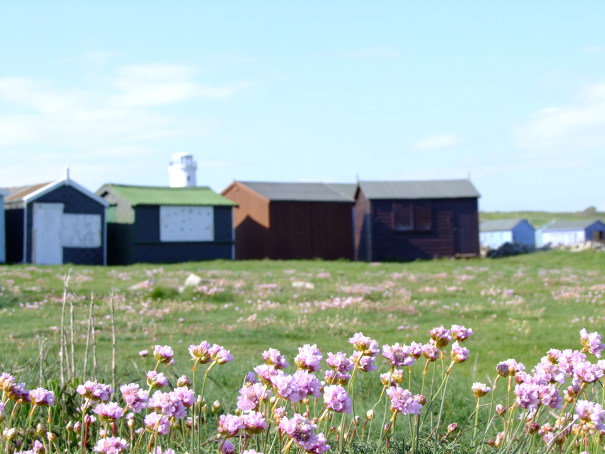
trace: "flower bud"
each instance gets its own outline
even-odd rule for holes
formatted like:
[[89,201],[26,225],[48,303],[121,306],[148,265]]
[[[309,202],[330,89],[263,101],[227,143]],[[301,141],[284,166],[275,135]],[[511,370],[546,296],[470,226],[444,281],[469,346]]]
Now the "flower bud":
[[457,430],[458,428],[458,424],[456,423],[451,423],[450,425],[449,423],[447,430],[448,434],[453,432]]
[[366,417],[368,420],[372,420],[374,417],[374,411],[375,410],[371,409],[366,412]]
[[134,419],[128,419],[127,421],[127,425],[130,430],[134,429],[136,423]]
[[177,383],[177,387],[187,387],[191,386],[191,382],[187,376],[186,375],[182,375],[182,376],[178,378]]
[[502,417],[504,416],[507,410],[505,406],[500,404],[498,404],[495,409],[497,414]]
[[67,432],[68,431],[69,433],[69,431],[73,431],[73,425],[74,427],[73,421],[70,420],[67,424],[65,428]]
[[415,396],[415,400],[420,404],[423,406],[426,404],[426,398],[424,395],[418,394],[416,395]]
[[46,435],[46,429],[44,425],[40,423],[38,423],[36,427],[36,435],[39,435],[37,436],[42,437]]
[[74,423],[73,428],[74,432],[76,433],[80,433],[82,428],[82,423],[79,421],[78,421]]
[[13,428],[5,428],[3,431],[3,438],[10,440],[14,439],[17,434],[17,429]]
[[56,441],[57,439],[57,435],[52,432],[47,432],[47,439],[52,443]]
[[357,426],[361,425],[361,419],[357,414],[354,419],[355,423],[356,427]]

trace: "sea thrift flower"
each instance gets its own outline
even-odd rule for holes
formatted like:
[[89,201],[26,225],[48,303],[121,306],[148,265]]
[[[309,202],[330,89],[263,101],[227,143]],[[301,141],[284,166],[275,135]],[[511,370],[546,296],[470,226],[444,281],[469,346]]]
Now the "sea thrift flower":
[[255,366],[254,371],[258,376],[261,381],[265,383],[270,383],[273,376],[277,374],[278,370],[273,367],[272,365],[268,365],[264,364],[264,365]]
[[601,343],[601,336],[596,332],[588,333],[586,329],[580,330],[581,342],[585,350],[594,355],[600,358],[602,350],[605,349],[605,344]]
[[441,351],[433,344],[432,343],[428,343],[423,346],[422,355],[430,362],[434,362],[438,359],[439,359],[441,355]]
[[404,414],[420,414],[422,406],[409,390],[396,386],[392,386],[387,390],[387,394],[391,401],[391,410],[394,412],[398,412]]
[[129,384],[120,386],[120,390],[123,398],[127,405],[127,408],[131,410],[136,413],[138,413],[143,409],[147,407],[148,401],[148,391],[140,389],[138,384],[134,383]]
[[149,351],[147,350],[143,350],[139,351],[139,356],[143,357],[147,357],[149,355]]
[[108,385],[100,383],[93,381],[87,381],[83,384],[76,387],[76,392],[81,395],[85,398],[93,401],[108,402],[114,390]]
[[324,375],[324,379],[326,383],[331,384],[338,384],[344,386],[348,384],[351,378],[351,375],[347,373],[341,373],[337,371],[333,370],[326,370]]
[[203,341],[198,345],[190,345],[188,349],[193,361],[197,362],[195,363],[205,364],[211,361],[210,353],[209,352],[211,345],[207,341]]
[[576,405],[576,412],[580,425],[587,429],[590,433],[594,433],[594,431],[601,431],[605,430],[605,412],[600,404],[584,400],[579,400]]
[[330,448],[326,444],[326,440],[324,434],[315,434],[316,425],[311,423],[307,418],[299,414],[294,414],[291,418],[283,417],[279,424],[279,428],[293,440],[297,444],[308,452],[313,452],[320,453]]
[[420,343],[415,342],[411,342],[410,347],[410,352],[411,354],[415,359],[419,359],[422,355],[423,353],[423,349],[424,345]]
[[217,364],[222,365],[227,363],[233,361],[233,357],[230,353],[230,351],[221,346],[217,344],[215,344],[208,350],[212,360]]
[[276,393],[281,397],[295,403],[298,402],[306,397],[306,393],[299,387],[293,376],[287,374],[280,370],[275,375],[271,377],[271,382]]
[[[157,390],[149,400],[148,406],[150,410],[154,410],[160,412],[169,417],[179,419],[184,419],[186,416],[186,408],[182,399],[182,395],[177,392],[186,388],[177,388],[176,391],[165,393]],[[193,402],[193,396],[191,396],[191,405]]]
[[357,368],[358,369],[364,372],[370,372],[378,369],[376,365],[375,366],[376,356],[363,356],[363,353],[359,351],[355,351],[351,357],[352,363],[353,361]]
[[458,325],[454,324],[451,328],[451,334],[454,339],[460,342],[464,342],[465,341],[473,334],[473,330],[472,329],[468,329],[461,325]]
[[276,369],[284,369],[290,366],[288,362],[278,349],[270,348],[262,353],[263,358],[267,364],[272,365]]
[[13,376],[7,373],[4,373],[0,374],[0,388],[3,392],[7,393],[10,392],[15,385],[15,380]]
[[352,401],[343,387],[338,385],[329,385],[324,387],[324,393],[323,398],[327,408],[339,413],[350,413],[352,408]]
[[476,382],[472,385],[471,389],[475,397],[479,398],[484,396],[490,392],[491,388],[484,384],[482,383]]
[[413,365],[415,361],[415,358],[412,354],[411,348],[405,345],[401,345],[398,343],[396,343],[391,346],[384,344],[382,350],[383,355],[391,364],[391,365],[396,367],[409,366]]
[[371,338],[362,334],[362,332],[357,332],[349,339],[349,343],[351,343],[356,351],[360,352],[364,356],[370,356],[374,357],[380,352],[378,342]]
[[496,366],[496,370],[499,375],[505,377],[509,376],[513,376],[519,372],[525,371],[525,367],[522,363],[518,363],[515,359],[508,359],[508,360],[501,362]]
[[266,385],[259,383],[255,383],[249,386],[243,386],[240,390],[240,394],[237,401],[237,407],[241,410],[245,411],[258,409],[260,403],[266,400],[271,395],[271,391],[267,389]]
[[160,388],[168,385],[169,384],[168,380],[163,373],[159,373],[152,370],[147,373],[147,383],[149,387],[154,388]]
[[257,452],[257,451],[253,449],[243,450],[242,454],[264,454],[261,452]]
[[227,437],[236,436],[244,427],[244,423],[241,417],[234,415],[226,415],[224,414],[220,416],[218,424],[218,433],[222,435]]
[[118,454],[125,450],[128,446],[127,441],[121,438],[117,437],[107,437],[99,440],[93,450],[100,453],[107,454]]
[[354,364],[346,354],[342,352],[333,353],[329,352],[327,355],[326,363],[336,371],[343,374],[350,372],[354,369]]
[[183,375],[177,379],[177,387],[188,387],[192,385],[192,383],[189,378],[185,375]]
[[241,416],[244,428],[248,433],[253,434],[257,434],[262,432],[268,428],[268,424],[262,414],[255,411],[251,411]]
[[591,363],[586,361],[580,361],[575,363],[573,367],[574,381],[581,381],[587,383],[592,383],[596,381],[604,375],[603,370],[596,364]]
[[167,435],[170,431],[170,422],[169,418],[165,415],[155,412],[147,414],[144,420],[144,424],[146,428],[149,432],[156,433],[156,432],[160,435]]
[[235,446],[230,440],[226,439],[224,440],[223,440],[219,447],[219,451],[223,454],[233,454],[235,451]]
[[458,344],[458,340],[452,344],[452,348],[451,352],[452,360],[453,361],[457,363],[459,362],[463,362],[467,360],[469,356],[469,350],[463,347]]
[[321,397],[321,384],[317,377],[306,370],[297,370],[293,375],[294,382],[303,393],[304,394],[304,398],[310,395],[314,397]]
[[118,403],[114,402],[108,403],[100,403],[95,407],[93,411],[104,421],[108,422],[112,422],[120,418],[124,415],[124,411]]
[[40,387],[32,390],[29,393],[30,400],[33,405],[38,406],[55,406],[55,396],[53,392]]
[[174,355],[173,350],[170,346],[155,345],[154,347],[153,356],[158,362],[166,364],[172,364]]
[[294,363],[298,369],[307,370],[314,372],[320,370],[320,362],[322,358],[322,355],[315,344],[313,345],[306,344],[298,349],[299,353],[295,356]]
[[399,369],[395,369],[391,372],[384,373],[380,375],[381,382],[386,386],[395,386],[402,383],[404,379],[404,371]]
[[434,341],[435,345],[440,349],[441,349],[448,345],[451,340],[451,332],[442,326],[435,328],[431,329],[429,333],[430,338]]

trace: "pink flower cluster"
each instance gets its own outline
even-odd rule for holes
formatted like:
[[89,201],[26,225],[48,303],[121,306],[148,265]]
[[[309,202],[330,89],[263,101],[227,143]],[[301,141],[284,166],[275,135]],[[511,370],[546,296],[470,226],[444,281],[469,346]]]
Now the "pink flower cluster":
[[327,443],[327,439],[323,433],[316,434],[317,425],[313,424],[306,418],[299,414],[294,414],[291,418],[283,417],[279,424],[280,430],[288,436],[295,443],[309,453],[320,454],[330,449],[330,447]]

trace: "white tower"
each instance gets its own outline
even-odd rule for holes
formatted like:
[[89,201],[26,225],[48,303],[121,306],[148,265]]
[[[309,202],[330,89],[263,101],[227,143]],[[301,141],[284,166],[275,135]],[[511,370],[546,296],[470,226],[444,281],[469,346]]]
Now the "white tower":
[[184,152],[180,152],[172,155],[168,170],[169,170],[169,187],[193,187],[197,185],[196,180],[197,163],[194,159],[192,154]]

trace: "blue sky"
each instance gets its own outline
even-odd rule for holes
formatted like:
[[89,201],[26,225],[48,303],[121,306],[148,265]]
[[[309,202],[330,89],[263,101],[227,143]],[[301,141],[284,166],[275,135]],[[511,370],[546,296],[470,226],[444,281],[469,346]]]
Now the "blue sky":
[[197,183],[221,191],[234,180],[300,181],[410,180],[470,178],[482,195],[479,208],[488,211],[533,210],[574,211],[593,206],[605,211],[603,177],[605,166],[605,1],[304,1],[64,1],[0,1],[0,186],[16,186],[61,178],[67,165],[74,179],[93,191],[106,182],[148,185],[168,185],[167,164],[173,152],[191,152],[198,162]]

